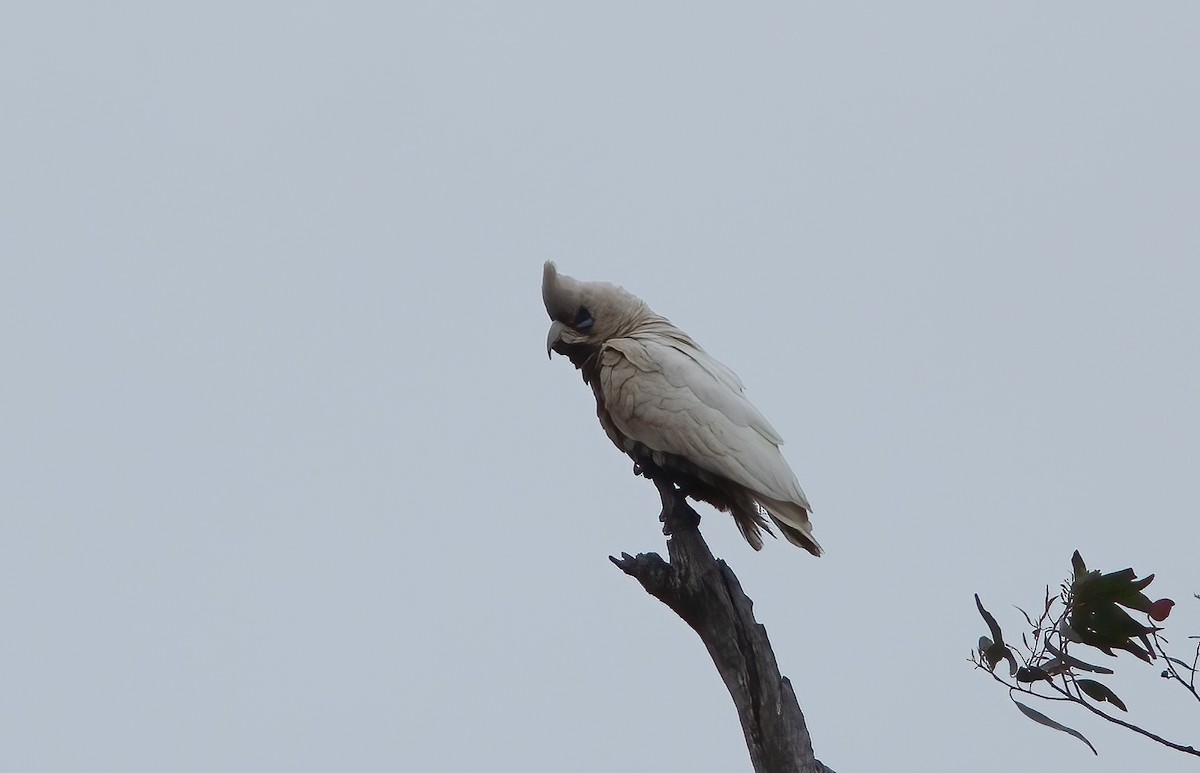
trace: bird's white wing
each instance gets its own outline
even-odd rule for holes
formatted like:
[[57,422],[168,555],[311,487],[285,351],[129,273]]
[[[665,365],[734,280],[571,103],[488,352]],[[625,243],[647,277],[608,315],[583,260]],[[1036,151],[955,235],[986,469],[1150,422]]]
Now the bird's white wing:
[[682,456],[701,467],[729,479],[771,499],[793,502],[811,510],[794,474],[780,452],[781,437],[754,406],[744,397],[740,380],[729,369],[686,340],[665,336],[612,339],[604,345],[601,357],[600,384],[607,412],[621,432],[655,450]]

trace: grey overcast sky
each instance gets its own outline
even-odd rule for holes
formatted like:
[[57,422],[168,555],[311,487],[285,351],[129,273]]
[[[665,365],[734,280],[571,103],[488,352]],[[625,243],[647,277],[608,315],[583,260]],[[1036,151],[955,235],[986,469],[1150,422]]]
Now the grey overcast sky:
[[[1193,761],[1068,710],[1055,715],[1089,735],[1102,754],[1024,719],[966,657],[983,628],[970,596],[977,591],[1009,627],[1064,574],[1076,547],[1097,567],[1159,573],[1152,591],[1177,598],[1175,641],[1200,630],[1195,490],[1200,449],[1200,227],[1200,6],[1193,2],[829,3],[82,3],[14,3],[0,27],[0,620],[0,769],[7,771],[474,771],[749,770],[735,711],[697,637],[606,560],[610,553],[662,550],[655,491],[604,438],[587,389],[565,359],[546,360],[539,280],[544,259],[577,278],[612,280],[639,294],[742,376],[752,398],[788,440],[785,451],[814,505],[821,560],[778,541],[753,554],[726,516],[705,510],[703,533],[739,574],[805,709],[819,757],[838,771],[1194,770]],[[1116,686],[1137,719],[1181,741],[1200,742],[1197,705],[1126,656]]]

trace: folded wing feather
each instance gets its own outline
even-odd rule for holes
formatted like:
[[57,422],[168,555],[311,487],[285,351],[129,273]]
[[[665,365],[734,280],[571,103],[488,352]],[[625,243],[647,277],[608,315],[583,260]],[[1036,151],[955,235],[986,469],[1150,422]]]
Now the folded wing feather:
[[740,380],[729,369],[687,341],[663,337],[614,339],[606,343],[602,354],[601,385],[607,411],[618,428],[629,437],[657,451],[680,455],[701,467],[744,486],[761,496],[811,509],[797,480],[779,450],[782,438],[755,407],[744,397]]

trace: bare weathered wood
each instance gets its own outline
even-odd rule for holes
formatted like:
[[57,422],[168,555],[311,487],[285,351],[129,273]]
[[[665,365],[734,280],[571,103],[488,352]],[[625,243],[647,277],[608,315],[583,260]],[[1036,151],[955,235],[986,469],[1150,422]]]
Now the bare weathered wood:
[[790,681],[781,675],[764,626],[754,621],[753,602],[745,595],[735,574],[723,560],[715,559],[698,530],[699,517],[681,496],[670,497],[662,486],[664,504],[664,533],[669,534],[668,545],[669,563],[656,553],[610,558],[625,573],[638,580],[645,590],[668,606],[700,635],[731,695],[740,718],[755,773],[833,773],[828,767],[815,758],[808,730]]

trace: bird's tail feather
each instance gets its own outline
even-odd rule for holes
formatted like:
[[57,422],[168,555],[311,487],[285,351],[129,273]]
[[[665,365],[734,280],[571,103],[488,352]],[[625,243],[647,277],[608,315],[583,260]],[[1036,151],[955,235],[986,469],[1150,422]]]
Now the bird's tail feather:
[[793,502],[774,500],[755,496],[756,501],[766,510],[770,518],[788,541],[806,550],[816,556],[820,556],[823,550],[812,535],[812,529],[806,508]]
[[746,541],[757,551],[762,549],[763,545],[762,530],[774,537],[769,523],[754,500],[747,496],[742,496],[730,503],[730,511],[740,532]]

